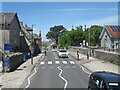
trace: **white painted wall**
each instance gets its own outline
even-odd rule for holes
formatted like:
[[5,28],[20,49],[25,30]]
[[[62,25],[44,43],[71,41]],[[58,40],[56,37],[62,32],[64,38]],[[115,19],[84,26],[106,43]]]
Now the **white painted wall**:
[[[106,47],[106,44],[110,45],[110,49],[111,47],[111,45],[112,43],[109,37],[106,32],[105,32],[103,36],[101,41],[101,45],[102,47]],[[105,36],[107,36],[107,38],[106,43],[104,40]]]

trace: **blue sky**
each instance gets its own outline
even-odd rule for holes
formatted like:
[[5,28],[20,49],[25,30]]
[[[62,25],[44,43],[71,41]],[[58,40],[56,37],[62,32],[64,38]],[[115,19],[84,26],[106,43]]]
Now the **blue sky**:
[[34,32],[37,33],[41,30],[43,35],[43,39],[46,40],[45,37],[45,36],[49,30],[49,28],[55,25],[62,25],[68,29],[71,29],[73,25],[75,27],[81,25],[85,25],[85,23],[88,27],[95,24],[99,25],[112,24],[118,24],[118,3],[116,2],[73,2],[75,3],[71,2],[5,2],[3,3],[2,4],[2,11],[5,12],[17,12],[18,16],[20,21],[23,21],[24,24],[28,24],[30,26],[33,24],[35,24],[34,28]]

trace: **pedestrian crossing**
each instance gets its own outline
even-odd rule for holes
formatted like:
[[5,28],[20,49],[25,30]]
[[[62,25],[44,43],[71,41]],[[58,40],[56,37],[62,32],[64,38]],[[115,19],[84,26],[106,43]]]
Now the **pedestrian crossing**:
[[62,64],[66,65],[70,63],[70,64],[74,65],[76,63],[73,61],[66,61],[62,60],[64,61],[42,61],[41,60],[40,65],[48,64],[49,65],[56,64],[57,65]]

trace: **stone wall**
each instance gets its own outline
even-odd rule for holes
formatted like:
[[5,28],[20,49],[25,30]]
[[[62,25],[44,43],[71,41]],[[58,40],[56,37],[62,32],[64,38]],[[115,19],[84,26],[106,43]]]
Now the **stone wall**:
[[18,68],[16,67],[19,67],[23,62],[23,54],[21,53],[17,53],[9,55],[8,54],[9,58],[9,62],[10,68],[9,66],[10,70],[11,71],[12,71],[16,69]]
[[102,50],[95,50],[95,57],[101,60],[107,61],[115,64],[119,64],[120,66],[120,58],[119,60],[120,56],[120,53],[111,52],[107,51],[106,52]]
[[[98,49],[95,49],[91,48],[90,51],[91,51],[90,56],[98,59],[101,60],[107,61],[112,63],[120,65],[120,59],[119,61],[120,55],[120,53],[111,52]],[[87,54],[89,50],[87,49],[89,48],[75,47],[69,47],[68,51],[71,52],[75,52],[76,54],[78,49],[79,51],[79,52],[83,54]]]
[[88,53],[88,49],[87,48],[75,47],[69,47],[68,51],[75,52],[76,54],[78,49],[80,53],[83,54],[87,54]]

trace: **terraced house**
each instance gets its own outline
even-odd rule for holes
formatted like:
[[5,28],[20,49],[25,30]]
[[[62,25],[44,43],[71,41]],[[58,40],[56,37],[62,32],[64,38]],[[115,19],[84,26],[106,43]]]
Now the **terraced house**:
[[11,43],[12,45],[12,51],[15,52],[19,50],[20,48],[20,31],[21,29],[19,24],[19,20],[17,14],[18,13],[0,13],[1,20],[0,21],[0,35],[2,38],[0,41],[0,46],[3,50],[4,46],[4,43]]

